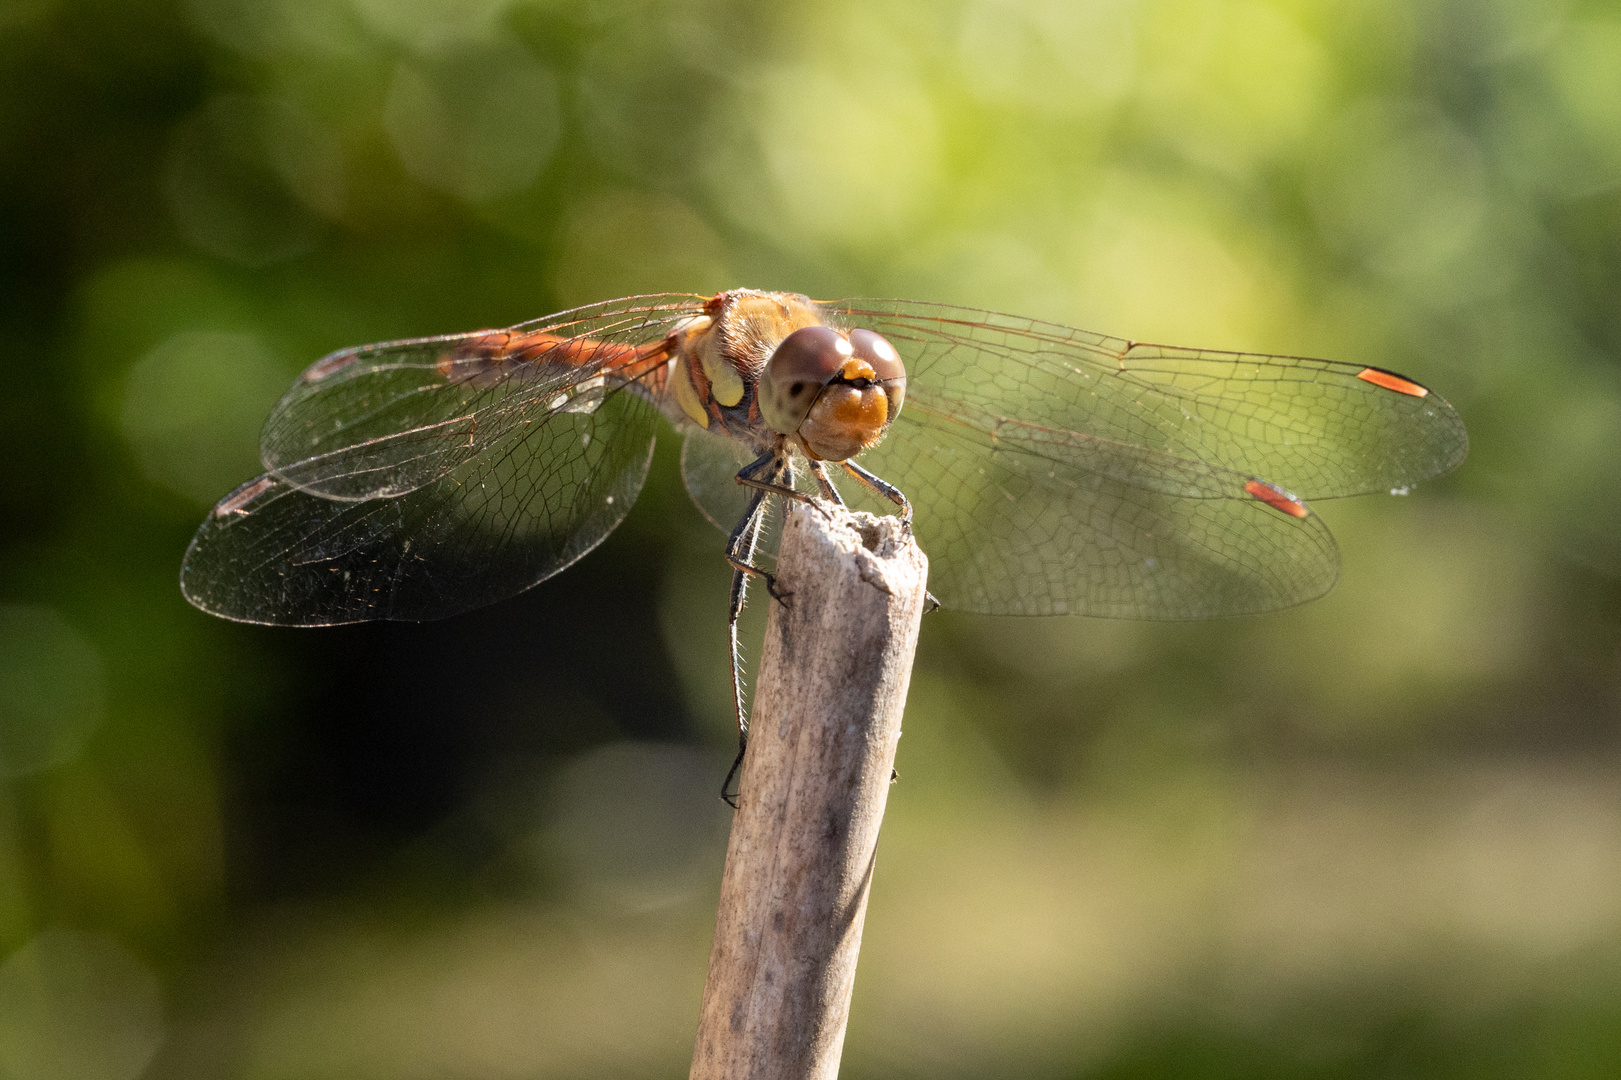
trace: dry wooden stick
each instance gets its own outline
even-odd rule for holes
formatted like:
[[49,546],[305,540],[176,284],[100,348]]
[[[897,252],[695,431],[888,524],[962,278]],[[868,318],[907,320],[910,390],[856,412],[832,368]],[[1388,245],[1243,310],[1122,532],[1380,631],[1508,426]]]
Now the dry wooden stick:
[[694,1080],[792,1080],[837,1076],[879,828],[884,811],[925,597],[927,559],[896,519],[795,504],[783,528],[776,585],[785,602],[772,601],[742,776],[740,805],[731,830],[711,959],[690,1077]]

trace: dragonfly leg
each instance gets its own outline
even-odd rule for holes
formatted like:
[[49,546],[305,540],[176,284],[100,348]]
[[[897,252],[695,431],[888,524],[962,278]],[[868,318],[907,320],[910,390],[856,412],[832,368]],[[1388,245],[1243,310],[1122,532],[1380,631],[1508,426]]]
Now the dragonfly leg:
[[[912,509],[909,501],[900,490],[869,471],[849,460],[841,463],[845,469],[862,482],[893,502],[902,509],[902,527],[910,534],[911,528]],[[926,591],[924,615],[940,609],[941,605],[931,592]]]
[[744,740],[740,739],[740,747],[732,765],[729,770],[723,783],[721,791],[721,799],[734,810],[739,809],[740,789],[732,790],[733,781],[737,778],[744,758],[745,751]]
[[769,587],[772,583],[772,576],[752,565],[764,517],[763,513],[768,491],[761,488],[753,494],[746,512],[733,531],[727,547],[727,558],[733,567],[728,616],[728,632],[735,720],[738,732],[738,753],[722,785],[721,798],[736,810],[739,793],[730,789],[740,769],[747,743],[747,719],[744,700],[743,669],[738,636],[738,623],[746,602],[747,581],[752,574],[764,577]]
[[[782,599],[775,587],[773,574],[754,565],[754,552],[763,523],[763,510],[766,496],[779,490],[779,482],[784,472],[784,464],[768,453],[738,473],[738,481],[755,489],[744,515],[732,532],[726,548],[726,558],[736,573],[759,578],[765,581],[774,598]],[[774,465],[775,469],[769,480],[758,480],[751,476],[745,479],[745,475],[765,464]],[[734,582],[734,592],[741,596],[740,587]]]
[[[785,453],[773,450],[765,453],[738,472],[735,478],[738,483],[811,505],[815,505],[815,500],[804,492],[800,492],[792,486],[792,464]],[[774,466],[769,477],[762,479],[758,474],[769,466]]]
[[[779,592],[775,582],[775,575],[758,567],[753,564],[752,543],[757,542],[758,536],[751,543],[750,554],[746,557],[740,556],[740,541],[745,525],[751,516],[757,513],[763,499],[767,494],[778,494],[784,497],[803,500],[807,505],[816,506],[816,502],[794,488],[794,466],[791,458],[774,452],[767,452],[740,470],[736,477],[737,482],[755,489],[755,494],[743,519],[733,533],[727,549],[727,559],[734,569],[748,575],[762,578],[772,598],[784,603],[790,594]],[[769,467],[773,471],[763,479],[756,474]]]
[[845,502],[839,494],[826,470],[824,463],[820,461],[814,460],[810,463],[810,470],[824,499],[838,506],[845,506]]
[[901,509],[901,519],[904,527],[910,533],[912,514],[911,504],[899,489],[852,461],[847,460],[841,463],[845,470],[861,482],[892,502]]

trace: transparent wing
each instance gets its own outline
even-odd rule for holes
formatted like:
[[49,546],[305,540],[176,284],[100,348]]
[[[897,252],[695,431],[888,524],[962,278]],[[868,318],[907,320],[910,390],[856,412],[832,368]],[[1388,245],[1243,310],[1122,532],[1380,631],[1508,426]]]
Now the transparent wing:
[[[736,479],[738,472],[757,458],[760,453],[741,440],[678,422],[678,427],[685,435],[681,457],[681,468],[684,485],[703,516],[728,536],[746,514],[753,489],[740,485]],[[773,498],[767,501],[753,560],[755,565],[768,568],[773,565],[782,526],[782,509]],[[817,494],[817,484],[802,461],[796,461],[792,479],[795,488],[810,495]],[[886,504],[881,513],[888,513],[893,507]]]
[[736,474],[757,457],[758,453],[738,439],[712,433],[692,425],[686,425],[681,457],[681,468],[684,486],[702,514],[716,527],[729,534],[746,512],[752,491],[736,482]]
[[261,458],[267,471],[294,487],[331,499],[360,500],[399,496],[443,478],[477,458],[503,452],[503,447],[556,414],[589,412],[611,388],[629,382],[652,387],[662,381],[661,346],[673,324],[702,308],[703,297],[669,295],[629,298],[590,306],[508,329],[363,346],[331,354],[309,367],[274,409],[261,434]]
[[1051,324],[941,305],[861,300],[827,305],[836,319],[883,333],[902,353],[908,368],[907,402],[883,443],[862,455],[860,463],[906,492],[916,508],[916,533],[931,559],[931,589],[948,607],[1002,614],[1076,614],[1176,619],[1255,613],[1290,606],[1326,593],[1337,575],[1337,552],[1326,527],[1294,496],[1329,497],[1403,488],[1456,466],[1467,449],[1465,430],[1450,405],[1408,380],[1359,366],[1307,359],[1233,354],[1142,345]]
[[381,619],[421,620],[446,616],[509,597],[565,567],[600,542],[622,518],[645,480],[667,368],[662,344],[672,325],[703,305],[699,296],[657,296],[614,301],[506,330],[367,346],[333,354],[309,368],[273,412],[260,442],[268,473],[223,499],[196,534],[182,569],[182,590],[200,608],[244,622],[314,625]]
[[414,621],[446,617],[511,596],[563,569],[595,547],[622,519],[644,483],[651,457],[658,413],[649,398],[622,389],[610,391],[592,412],[555,412],[494,452],[464,460],[446,474],[400,496],[360,500],[326,498],[267,473],[219,502],[195,535],[182,567],[181,587],[188,600],[205,611],[239,621],[288,625],[323,625],[382,619]]
[[1176,475],[1179,462],[1160,453],[1125,447],[1115,466],[1129,461],[1160,482],[1137,484],[1120,468],[1088,468],[1103,455],[1092,453],[1072,459],[1036,442],[1003,436],[994,442],[986,432],[916,412],[910,398],[884,442],[861,456],[862,465],[899,487],[914,502],[914,530],[930,561],[930,589],[947,608],[985,613],[1187,619],[1259,613],[1303,603],[1330,590],[1338,574],[1337,548],[1322,520],[1301,506],[1298,518],[1245,494],[1245,478],[1198,463],[1186,463],[1189,492],[1225,478],[1234,497],[1174,493],[1163,480]]
[[1449,471],[1462,461],[1468,448],[1464,425],[1447,402],[1415,383],[1366,366],[1321,360],[1179,348],[1127,341],[1053,324],[982,311],[916,302],[852,300],[826,306],[839,319],[883,333],[901,351],[908,367],[908,394],[932,392],[939,407],[980,427],[1007,416],[1065,439],[1089,437],[1122,447],[1162,451],[1172,460],[1202,462],[1235,473],[1263,478],[1303,498],[1318,499],[1398,490]]
[[[760,452],[741,440],[686,424],[678,426],[685,436],[681,457],[681,467],[684,485],[702,514],[724,532],[730,533],[746,511],[753,490],[740,484],[735,480],[738,472],[757,458]],[[795,489],[813,495],[817,493],[817,485],[802,460],[796,462],[793,478]]]

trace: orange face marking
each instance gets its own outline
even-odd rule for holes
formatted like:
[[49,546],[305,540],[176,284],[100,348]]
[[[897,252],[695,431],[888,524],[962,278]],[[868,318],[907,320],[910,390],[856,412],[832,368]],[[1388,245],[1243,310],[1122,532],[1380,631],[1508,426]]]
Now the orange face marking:
[[1427,388],[1393,373],[1370,367],[1361,371],[1357,377],[1372,384],[1388,390],[1420,398],[1427,396],[1429,392]]
[[1259,480],[1251,480],[1244,485],[1244,490],[1253,497],[1279,511],[1295,518],[1306,518],[1310,512],[1304,503],[1278,488]]
[[882,393],[858,393],[838,395],[833,404],[832,419],[847,428],[865,433],[881,429],[887,416],[887,400]]
[[883,433],[888,419],[888,400],[881,388],[875,385],[861,389],[845,384],[834,384],[822,392],[798,431],[802,443],[816,458],[841,462],[876,443]]
[[876,373],[872,366],[866,361],[856,357],[852,357],[845,361],[841,370],[841,377],[848,381],[863,379],[876,382]]

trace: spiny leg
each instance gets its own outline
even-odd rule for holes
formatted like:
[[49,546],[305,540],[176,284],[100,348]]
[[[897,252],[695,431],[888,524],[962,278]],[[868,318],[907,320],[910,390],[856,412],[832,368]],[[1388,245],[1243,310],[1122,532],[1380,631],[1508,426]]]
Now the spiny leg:
[[754,491],[745,514],[733,531],[727,545],[726,557],[733,567],[728,617],[728,630],[734,710],[739,742],[738,753],[722,784],[721,798],[736,810],[738,793],[729,790],[741,766],[747,742],[747,718],[745,709],[742,664],[738,634],[738,623],[745,604],[748,578],[752,574],[765,574],[752,564],[764,519],[765,501],[770,491],[763,488]]
[[901,509],[901,521],[909,533],[911,527],[912,511],[910,503],[899,489],[852,461],[847,460],[839,464],[854,477],[896,505]]
[[[751,520],[761,514],[761,507],[766,496],[773,493],[800,494],[792,490],[792,463],[776,451],[768,451],[739,471],[735,478],[738,483],[754,489],[750,502],[744,516],[732,533],[726,549],[726,559],[737,572],[764,579],[771,594],[777,598],[773,575],[753,564],[753,546],[758,540],[758,535],[749,541],[749,550],[746,556],[741,553],[743,536]],[[769,468],[769,475],[761,480],[757,474]],[[780,481],[787,477],[788,486],[784,487]]]
[[[777,494],[786,499],[796,499],[810,506],[820,509],[815,500],[795,487],[793,460],[786,448],[780,447],[763,454],[738,472],[734,478],[739,484],[756,490],[756,502],[751,502],[750,507],[754,507],[762,494]],[[775,575],[754,565],[752,558],[744,559],[738,557],[736,550],[738,533],[734,531],[733,542],[728,545],[727,559],[735,569],[764,580],[771,596],[780,602],[786,598],[776,590]],[[769,469],[763,478],[759,475]]]
[[[901,508],[902,512],[901,517],[903,527],[909,534],[911,530],[912,508],[909,501],[900,490],[852,461],[847,460],[841,463],[846,470],[863,483]],[[931,592],[926,592],[924,615],[940,609],[941,605]]]
[[732,662],[734,700],[740,736],[746,731],[746,723],[742,699],[742,683],[737,630],[739,619],[746,603],[747,582],[751,573],[764,573],[751,565],[764,519],[766,492],[760,491],[754,495],[743,519],[736,528],[728,545],[727,557],[734,567],[728,614],[728,625]]
[[[810,505],[815,505],[815,500],[807,494],[796,489],[793,485],[793,465],[786,449],[778,451],[769,451],[739,471],[734,479],[740,484],[772,493]],[[774,462],[775,467],[769,476],[763,479],[757,475]]]
[[846,505],[830,478],[822,461],[812,460],[810,464],[810,470],[817,483],[820,492],[824,498],[838,506],[842,507]]

